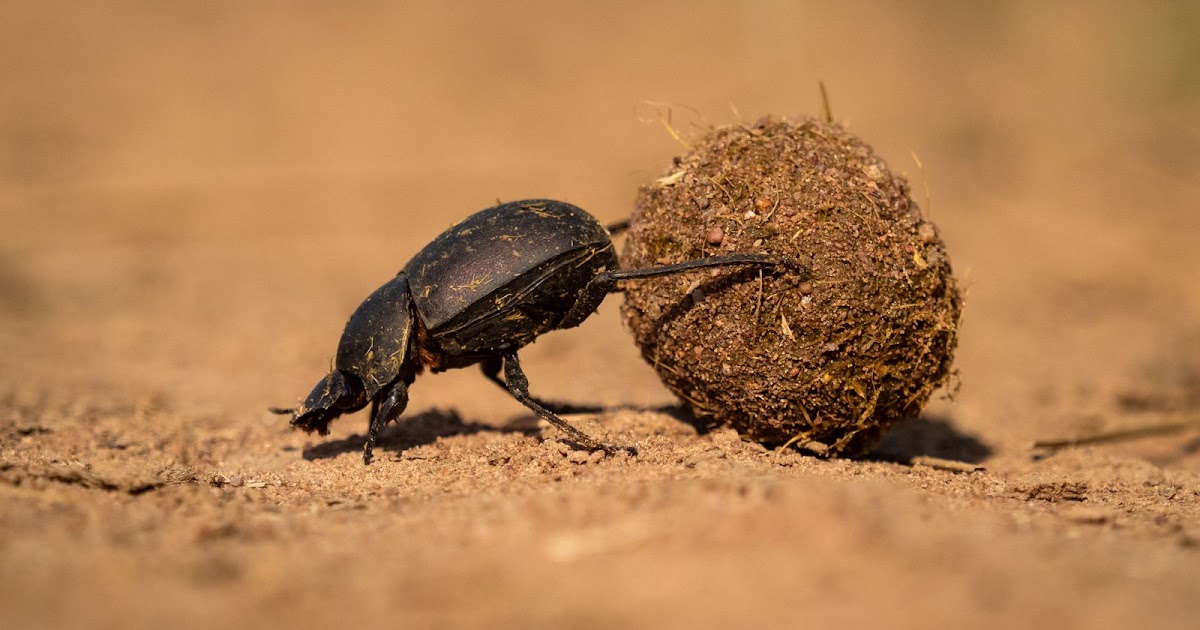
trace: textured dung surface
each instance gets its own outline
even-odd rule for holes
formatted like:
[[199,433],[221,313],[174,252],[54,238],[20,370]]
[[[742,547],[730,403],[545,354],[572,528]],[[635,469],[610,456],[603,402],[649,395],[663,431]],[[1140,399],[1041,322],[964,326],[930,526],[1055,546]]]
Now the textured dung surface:
[[910,198],[907,181],[892,172],[870,147],[837,125],[811,120],[761,120],[751,126],[737,125],[711,130],[662,177],[640,190],[622,258],[627,267],[642,267],[730,253],[763,253],[799,261],[809,273],[762,274],[750,270],[698,272],[681,277],[628,283],[624,311],[642,352],[670,388],[700,416],[709,416],[756,440],[776,444],[794,440],[838,454],[857,454],[875,444],[883,429],[897,421],[917,416],[933,391],[950,377],[962,301],[939,232]]

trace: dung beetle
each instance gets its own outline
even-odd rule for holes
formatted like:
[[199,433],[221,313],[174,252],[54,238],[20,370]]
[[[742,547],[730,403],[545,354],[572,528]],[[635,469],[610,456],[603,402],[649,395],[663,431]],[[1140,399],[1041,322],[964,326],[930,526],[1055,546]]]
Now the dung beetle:
[[277,414],[290,414],[292,427],[325,435],[332,420],[372,404],[363,458],[369,465],[380,429],[399,417],[408,403],[408,387],[425,367],[434,372],[480,364],[484,375],[582,447],[613,453],[624,449],[599,442],[571,425],[530,394],[527,381],[516,352],[549,331],[576,327],[594,312],[608,293],[618,291],[618,281],[667,275],[704,268],[735,265],[776,266],[776,259],[754,254],[725,255],[642,269],[620,270],[609,230],[584,210],[559,200],[533,199],[501,204],[478,212],[436,237],[394,277],[365,299],[349,318],[339,343],[332,371],[318,382],[301,405],[294,409],[271,409]]

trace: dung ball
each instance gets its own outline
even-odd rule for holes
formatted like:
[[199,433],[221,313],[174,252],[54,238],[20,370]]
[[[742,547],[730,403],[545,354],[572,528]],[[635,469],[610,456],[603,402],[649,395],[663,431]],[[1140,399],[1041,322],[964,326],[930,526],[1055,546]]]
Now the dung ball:
[[934,391],[951,379],[962,301],[940,233],[911,198],[908,182],[885,164],[867,144],[836,124],[813,119],[763,119],[751,126],[735,125],[713,129],[698,140],[661,178],[640,188],[622,254],[623,268],[643,268],[735,253],[765,254],[797,263],[791,268],[722,267],[626,283],[623,314],[643,355],[665,383],[700,419],[733,427],[745,437],[770,445],[798,443],[831,455],[855,455],[871,448],[893,422],[917,416]]

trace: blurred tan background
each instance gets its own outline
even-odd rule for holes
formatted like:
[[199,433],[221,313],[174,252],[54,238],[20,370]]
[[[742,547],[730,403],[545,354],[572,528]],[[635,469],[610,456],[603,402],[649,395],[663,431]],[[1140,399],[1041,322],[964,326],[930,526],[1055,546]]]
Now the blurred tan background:
[[[1171,413],[1200,410],[1200,4],[1193,2],[603,2],[26,2],[0,1],[0,391],[7,410],[153,402],[171,409],[178,423],[204,417],[219,430],[252,427],[268,440],[286,439],[263,408],[289,404],[324,371],[349,310],[443,228],[498,199],[546,196],[572,201],[608,221],[627,215],[637,186],[658,176],[683,149],[660,124],[665,115],[685,135],[715,124],[820,112],[819,80],[830,89],[833,113],[911,179],[915,197],[938,224],[969,293],[958,363],[963,384],[957,402],[937,401],[929,413],[990,447],[992,469],[1022,468],[1031,440],[1136,425],[1114,401],[1146,400]],[[535,391],[568,400],[647,406],[672,404],[621,328],[614,297],[581,330],[544,337],[524,355]],[[470,370],[420,380],[409,412],[453,408],[467,421],[498,426],[521,409]],[[1198,455],[1164,444],[1122,455],[1189,474],[1200,472]],[[1195,526],[1195,495],[1174,521]],[[25,451],[6,437],[4,457],[15,462]],[[362,430],[356,418],[334,430],[341,438]],[[10,522],[40,523],[14,507]]]
[[[635,187],[656,176],[681,149],[658,124],[665,106],[679,130],[757,117],[820,112],[817,81],[827,82],[835,113],[912,179],[915,194],[939,222],[972,293],[962,356],[966,367],[978,353],[998,353],[1026,370],[1079,353],[1126,363],[1137,358],[1078,335],[1105,323],[1105,311],[1129,311],[1150,319],[1132,334],[1145,347],[1174,343],[1158,320],[1198,310],[1193,252],[1198,228],[1200,56],[1195,3],[1024,3],[956,7],[938,2],[826,5],[797,2],[649,3],[472,3],[451,9],[437,3],[104,3],[6,2],[0,45],[3,220],[2,274],[8,311],[67,319],[79,329],[62,331],[86,378],[118,359],[167,362],[146,377],[180,379],[172,367],[186,354],[188,370],[231,369],[244,360],[229,338],[261,325],[262,368],[289,369],[269,333],[302,317],[334,337],[342,313],[445,226],[496,200],[542,195],[568,199],[609,220],[627,214]],[[189,312],[207,322],[207,332],[176,329]],[[8,354],[3,359],[13,374],[35,357]],[[1062,333],[1052,347],[1029,337],[1052,328]],[[124,347],[143,337],[153,337],[159,348]],[[292,300],[292,311],[262,305]]]

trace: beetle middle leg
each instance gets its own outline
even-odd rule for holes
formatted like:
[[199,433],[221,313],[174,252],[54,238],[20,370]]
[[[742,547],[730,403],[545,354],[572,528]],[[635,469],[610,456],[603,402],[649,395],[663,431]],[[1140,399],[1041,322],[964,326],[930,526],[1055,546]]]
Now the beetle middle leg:
[[[558,414],[583,413],[596,413],[606,409],[599,405],[582,405],[553,401],[548,401],[530,395],[530,399],[539,405],[553,413]],[[503,379],[499,376],[504,364],[502,356],[495,356],[484,359],[480,364],[481,370],[485,377],[507,392],[509,388]]]
[[503,355],[504,385],[511,395],[539,416],[549,422],[563,432],[571,439],[589,449],[596,450],[602,450],[609,454],[614,454],[619,451],[624,451],[632,455],[636,455],[636,449],[629,447],[620,447],[601,443],[575,427],[542,405],[528,393],[528,380],[521,367],[516,353],[512,352]]
[[377,440],[380,430],[390,422],[398,418],[406,408],[408,400],[407,384],[401,380],[393,384],[382,401],[378,398],[373,402],[368,433],[363,454],[364,464],[369,464],[373,457],[373,449]]

